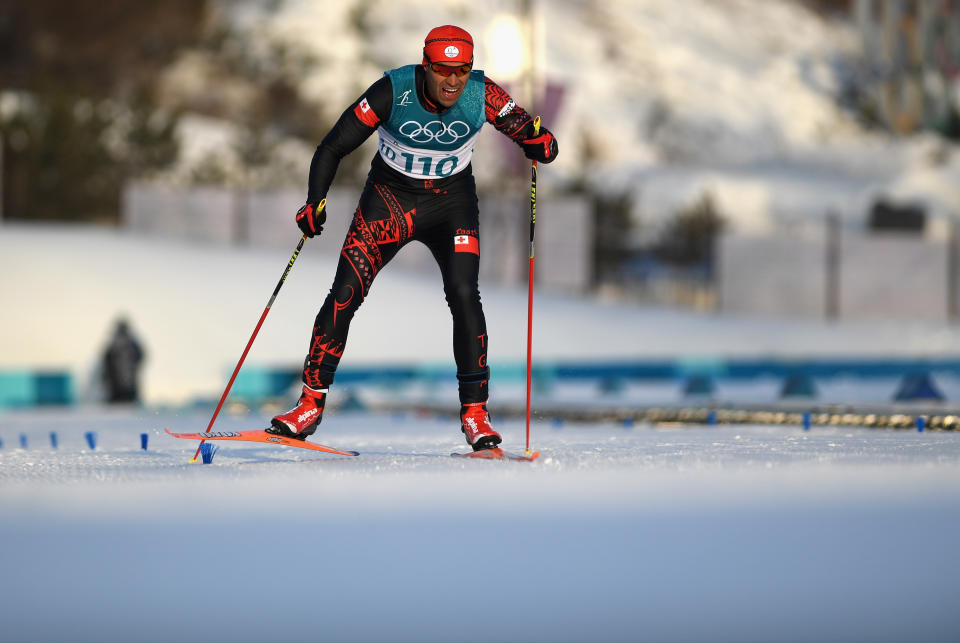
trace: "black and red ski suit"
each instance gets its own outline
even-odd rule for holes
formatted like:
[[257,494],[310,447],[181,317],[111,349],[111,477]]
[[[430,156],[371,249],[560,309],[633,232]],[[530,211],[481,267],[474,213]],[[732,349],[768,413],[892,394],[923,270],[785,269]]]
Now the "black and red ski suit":
[[[344,240],[333,285],[316,318],[303,373],[303,382],[313,389],[330,387],[344,350],[351,321],[379,271],[410,241],[417,240],[428,246],[441,271],[445,296],[453,317],[453,346],[461,403],[486,402],[489,373],[487,362],[488,339],[478,286],[479,260],[479,231],[477,191],[471,165],[450,176],[428,180],[411,178],[392,168],[379,155],[375,155],[351,225]],[[310,167],[307,203],[318,203],[325,197],[341,159],[359,146],[390,118],[394,95],[390,77],[386,75],[369,87],[343,114],[317,148]],[[527,155],[549,162],[557,155],[557,144],[550,134],[540,146],[528,145],[534,135],[533,120],[501,87],[484,77],[485,121],[518,143],[528,140]],[[442,115],[444,109],[429,99],[424,83],[425,69],[416,67],[416,98],[425,109]]]

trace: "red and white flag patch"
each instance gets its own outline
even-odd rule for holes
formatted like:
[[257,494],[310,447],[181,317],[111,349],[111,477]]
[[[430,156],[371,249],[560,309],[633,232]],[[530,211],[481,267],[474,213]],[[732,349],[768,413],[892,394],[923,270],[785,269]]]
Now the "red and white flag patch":
[[474,254],[479,255],[479,246],[478,237],[463,234],[454,236],[454,246],[455,252],[468,252]]
[[354,109],[354,112],[357,118],[366,125],[370,127],[376,127],[380,120],[380,119],[372,109],[365,96],[357,105]]

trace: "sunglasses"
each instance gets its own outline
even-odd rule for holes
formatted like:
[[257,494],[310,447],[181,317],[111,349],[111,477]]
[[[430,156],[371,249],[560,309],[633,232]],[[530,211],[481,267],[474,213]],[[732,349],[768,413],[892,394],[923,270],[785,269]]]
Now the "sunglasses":
[[469,73],[472,68],[472,64],[464,64],[457,66],[449,66],[439,63],[431,63],[430,68],[433,72],[446,77],[454,73],[455,73],[459,76]]

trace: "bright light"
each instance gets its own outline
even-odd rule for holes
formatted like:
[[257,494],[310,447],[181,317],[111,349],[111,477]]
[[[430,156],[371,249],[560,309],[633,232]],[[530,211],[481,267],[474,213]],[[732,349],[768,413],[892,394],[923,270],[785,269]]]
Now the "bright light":
[[485,61],[483,66],[492,78],[505,81],[514,80],[520,77],[527,65],[528,57],[520,23],[512,14],[500,14],[493,19],[486,31],[484,57]]

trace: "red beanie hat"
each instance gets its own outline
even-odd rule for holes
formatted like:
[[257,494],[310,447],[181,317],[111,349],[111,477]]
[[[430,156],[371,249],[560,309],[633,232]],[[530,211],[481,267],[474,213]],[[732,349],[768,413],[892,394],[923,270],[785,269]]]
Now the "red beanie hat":
[[466,63],[473,63],[473,40],[470,34],[463,29],[452,25],[444,25],[432,29],[425,38],[423,51],[424,59],[423,64],[437,62]]

